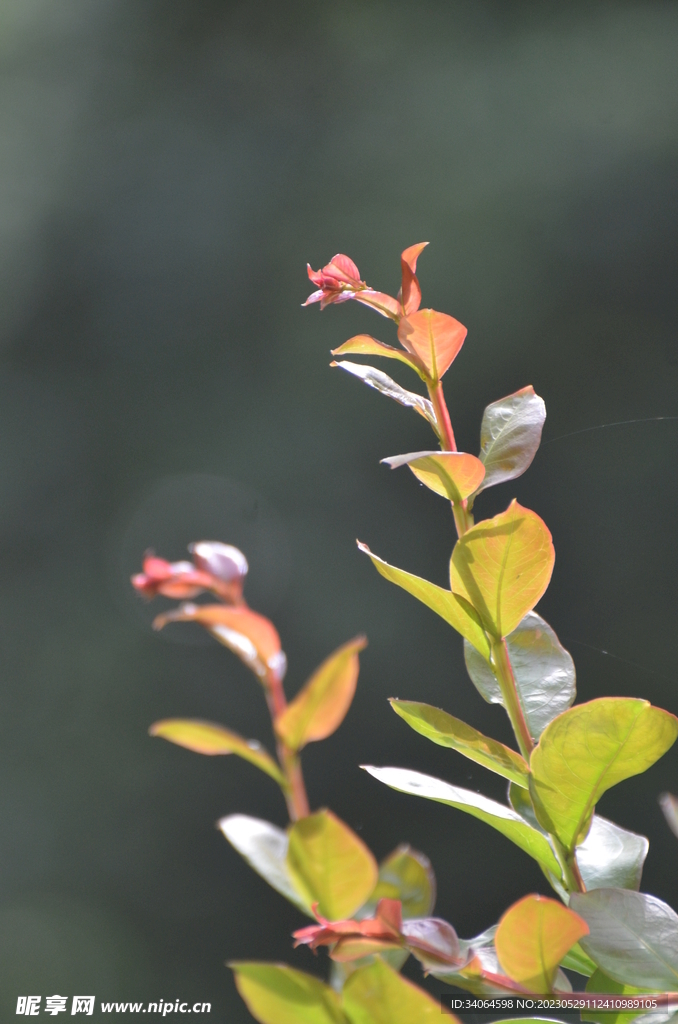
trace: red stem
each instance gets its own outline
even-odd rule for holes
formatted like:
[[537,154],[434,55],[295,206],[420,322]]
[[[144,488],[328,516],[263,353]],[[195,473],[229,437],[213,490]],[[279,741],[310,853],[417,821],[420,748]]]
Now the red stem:
[[[278,759],[289,786],[285,794],[290,820],[296,821],[309,815],[310,811],[299,755],[280,740],[276,739],[276,746]],[[267,673],[264,686],[270,714],[275,732],[275,720],[283,713],[287,706],[287,702],[281,679],[276,672],[269,669]]]

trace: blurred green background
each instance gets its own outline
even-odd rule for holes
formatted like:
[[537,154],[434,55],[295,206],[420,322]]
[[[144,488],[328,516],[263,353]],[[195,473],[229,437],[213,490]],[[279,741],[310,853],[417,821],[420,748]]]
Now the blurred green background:
[[[301,917],[249,870],[213,827],[217,817],[240,810],[284,824],[284,805],[271,781],[236,759],[202,758],[146,736],[154,719],[182,715],[215,720],[271,744],[266,709],[255,684],[234,656],[187,627],[151,633],[152,613],[128,586],[146,548],[180,559],[191,539],[218,539],[240,545],[250,560],[249,600],[277,623],[289,658],[290,693],[331,650],[361,630],[369,634],[356,701],[339,733],[303,755],[312,804],[332,806],[381,857],[404,839],[428,853],[439,876],[438,912],[467,937],[487,927],[526,890],[548,891],[538,868],[506,840],[461,813],[389,792],[357,768],[363,762],[415,767],[502,798],[503,782],[415,735],[387,708],[388,695],[426,700],[508,740],[503,712],[482,702],[464,672],[460,640],[441,620],[381,579],[354,546],[356,536],[401,567],[443,583],[454,533],[445,503],[378,459],[431,446],[425,421],[328,367],[330,349],[361,330],[393,342],[392,325],[360,306],[300,309],[311,288],[304,272],[345,251],[374,288],[397,289],[401,248],[428,239],[419,267],[426,305],[451,313],[470,328],[467,342],[445,383],[460,448],[475,452],[485,404],[531,382],[547,403],[546,443],[526,477],[482,496],[477,514],[494,515],[514,496],[543,516],[553,532],[558,557],[552,584],[540,607],[578,663],[579,698],[636,694],[678,713],[676,539],[678,422],[667,420],[575,433],[597,424],[678,414],[675,272],[678,243],[678,5],[672,2],[470,0],[312,3],[308,0],[5,0],[0,8],[0,293],[2,300],[0,395],[1,738],[0,754],[0,1008],[14,1015],[17,994],[96,994],[99,999],[210,999],[215,1021],[248,1021],[224,963],[227,958],[278,958],[318,972],[327,964],[290,944]],[[672,751],[653,770],[605,795],[599,810],[652,840],[642,888],[678,905],[678,847],[655,802],[661,789],[678,789],[678,752]]]

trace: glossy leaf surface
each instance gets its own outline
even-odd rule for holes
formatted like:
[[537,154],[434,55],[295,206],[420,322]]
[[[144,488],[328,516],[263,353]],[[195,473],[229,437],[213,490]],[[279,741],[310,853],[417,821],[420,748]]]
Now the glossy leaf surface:
[[543,867],[560,879],[561,871],[547,839],[542,833],[533,828],[515,811],[482,795],[415,771],[397,768],[379,768],[371,766],[363,766],[371,775],[383,783],[400,792],[425,798],[449,805],[463,811],[485,822],[503,834],[536,860]]
[[532,462],[540,443],[542,430],[546,415],[545,403],[529,386],[490,405],[484,411],[481,429],[481,448],[480,457],[486,467],[486,474],[479,490],[516,478],[523,474]]
[[495,946],[500,964],[509,977],[531,991],[545,994],[550,992],[559,963],[567,952],[588,930],[588,926],[578,915],[555,900],[536,895],[528,895],[512,906],[500,920],[495,937]]
[[333,733],[343,721],[354,696],[359,672],[359,653],[368,643],[363,635],[341,646],[320,666],[286,709],[275,721],[275,729],[278,736],[293,750],[299,750],[307,743],[324,739]]
[[605,791],[623,780],[646,770],[668,750],[678,736],[678,721],[673,715],[642,700],[629,698],[601,698],[570,709],[559,716],[547,726],[531,756],[530,790],[539,821],[551,833],[557,835],[569,852],[586,836],[595,804]]
[[160,629],[170,622],[185,621],[195,622],[207,629],[218,641],[231,650],[258,676],[263,679],[269,670],[275,671],[281,678],[284,674],[285,658],[282,652],[279,635],[270,620],[247,608],[222,605],[198,605],[186,603],[174,610],[157,617],[153,622],[154,629]]
[[533,608],[545,591],[551,578],[555,555],[550,533],[544,522],[533,512],[522,507],[514,500],[505,512],[475,525],[460,538],[454,547],[450,564],[451,590],[464,598],[476,609],[486,629],[496,638],[502,638],[513,632],[527,613]]
[[311,904],[306,902],[297,891],[287,868],[288,838],[287,833],[269,822],[240,814],[223,817],[218,823],[218,827],[229,842],[243,858],[264,880],[305,914],[312,917]]
[[[506,640],[520,702],[532,739],[537,741],[547,724],[573,704],[576,692],[574,663],[568,651],[564,649],[549,624],[534,611],[527,613]],[[504,706],[503,695],[490,665],[465,641],[464,653],[467,670],[475,686],[486,701]]]
[[394,710],[410,727],[436,744],[456,750],[471,760],[508,779],[524,789],[528,787],[529,768],[522,756],[498,741],[488,737],[443,710],[418,702],[391,699],[390,703]]
[[589,924],[590,934],[581,940],[581,945],[607,975],[617,981],[660,991],[678,991],[678,917],[671,907],[654,896],[622,889],[596,889],[586,894],[573,893],[569,905]]
[[259,962],[235,962],[228,964],[234,972],[236,987],[253,1017],[262,1024],[349,1024],[341,1008],[340,997],[327,985],[318,978],[285,965]]
[[[586,988],[586,993],[615,993],[621,995],[634,995],[643,991],[636,986],[621,983],[610,978],[598,969],[590,978]],[[629,1012],[599,1011],[582,1011],[581,1020],[596,1022],[596,1024],[625,1024],[639,1017],[639,1010]],[[651,1019],[656,1020],[658,1024],[663,1016],[653,1013]]]
[[332,920],[350,918],[365,902],[374,890],[378,877],[377,864],[371,852],[352,830],[329,810],[322,810],[294,823],[288,831],[289,843],[286,863],[291,878],[303,901],[309,904],[318,903],[320,915]]
[[220,755],[235,754],[255,765],[276,781],[281,787],[286,788],[286,780],[275,762],[258,741],[246,739],[218,724],[198,720],[182,719],[166,719],[155,723],[149,729],[150,735],[160,737],[192,751],[207,755]]
[[398,328],[398,338],[402,346],[420,361],[431,380],[436,381],[442,377],[456,357],[466,337],[467,329],[458,321],[450,316],[431,309],[423,309],[402,318]]
[[587,890],[615,887],[636,890],[640,888],[643,866],[649,847],[649,842],[646,837],[624,829],[603,817],[594,814],[590,829],[584,842],[577,847],[576,860]]
[[352,1024],[439,1024],[441,1017],[440,1004],[420,988],[404,978],[380,960],[376,960],[373,964],[355,971],[348,979],[343,991],[343,1007]]
[[422,375],[420,367],[405,350],[395,348],[379,341],[368,335],[362,334],[350,338],[338,348],[332,351],[332,356],[342,356],[351,354],[374,355],[397,360],[407,365],[421,377]]
[[340,368],[363,380],[366,384],[406,407],[412,408],[427,420],[435,429],[436,425],[435,414],[431,402],[422,396],[404,389],[385,373],[375,368],[343,360],[344,361],[329,364]]
[[427,917],[432,911],[435,904],[436,892],[436,883],[433,869],[428,857],[404,843],[380,863],[377,886],[360,912],[360,917],[372,915],[379,899],[385,898],[401,900],[403,918]]
[[662,793],[659,798],[659,803],[667,823],[675,835],[678,836],[678,798],[670,793]]
[[476,457],[466,453],[454,452],[426,451],[387,458],[381,460],[393,469],[407,465],[419,481],[434,492],[457,504],[474,492],[484,477],[485,471],[483,464]]
[[467,600],[428,581],[390,565],[371,552],[367,545],[358,542],[359,549],[370,557],[377,570],[383,577],[399,586],[433,610],[472,644],[484,658],[489,659],[490,651],[489,643],[478,614]]

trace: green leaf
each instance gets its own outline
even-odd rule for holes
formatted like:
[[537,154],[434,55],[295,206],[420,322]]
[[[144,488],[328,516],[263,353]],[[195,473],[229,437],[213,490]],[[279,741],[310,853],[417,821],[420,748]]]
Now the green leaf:
[[430,489],[455,504],[460,505],[462,501],[475,491],[485,473],[484,465],[474,456],[465,453],[457,452],[425,451],[392,457],[380,460],[394,469],[407,465],[418,480]]
[[[626,995],[635,995],[644,991],[635,986],[618,982],[610,978],[599,969],[591,976],[586,988],[586,993],[600,993]],[[589,1010],[581,1012],[581,1019],[585,1021],[591,1021],[597,1024],[625,1024],[639,1017],[641,1013],[637,1010],[628,1012],[600,1011]],[[657,1016],[653,1014],[652,1020]]]
[[463,811],[487,823],[500,832],[531,856],[545,869],[561,879],[561,871],[547,838],[540,832],[533,828],[515,811],[480,794],[447,783],[439,779],[406,769],[362,766],[374,777],[397,791],[443,803]]
[[486,475],[478,491],[518,477],[524,473],[531,463],[540,444],[542,428],[546,415],[545,403],[536,395],[532,387],[529,386],[490,405],[484,411],[481,429],[481,448],[480,457],[486,467]]
[[359,549],[370,557],[377,570],[383,577],[399,586],[433,610],[472,644],[475,649],[488,661],[490,656],[490,646],[477,612],[465,599],[430,582],[390,565],[371,552],[367,545],[358,542]]
[[341,1008],[340,997],[327,985],[319,979],[285,965],[259,962],[230,962],[230,966],[234,972],[236,985],[251,1014],[261,1024],[350,1024]]
[[369,386],[391,398],[402,405],[413,409],[422,416],[436,429],[437,423],[434,410],[430,401],[422,396],[404,389],[385,373],[375,368],[343,360],[329,365],[338,367],[361,379]]
[[158,736],[192,751],[208,755],[219,755],[234,754],[248,761],[273,778],[283,789],[287,789],[287,783],[276,763],[257,740],[247,740],[218,724],[193,719],[166,719],[155,723],[149,728],[150,736]]
[[523,757],[500,742],[485,736],[475,729],[444,711],[426,704],[410,701],[391,699],[390,703],[394,710],[410,727],[436,744],[456,750],[471,760],[512,781],[524,789],[528,788],[529,768]]
[[575,944],[566,955],[561,962],[561,966],[574,971],[584,976],[589,977],[597,970],[597,966],[591,958],[584,952],[579,943]]
[[[548,623],[532,610],[526,614],[516,628],[506,639],[519,699],[532,738],[537,741],[543,730],[550,721],[571,706],[575,697],[575,668],[571,656],[561,645],[555,633]],[[465,641],[464,652],[467,669],[471,679],[483,698],[489,703],[505,704],[500,687],[490,665],[480,657],[472,646]]]
[[675,835],[678,836],[678,798],[668,792],[660,795],[658,799],[659,803],[668,825]]
[[352,830],[329,810],[324,809],[295,822],[288,831],[289,843],[286,864],[294,885],[302,898],[309,906],[318,903],[320,915],[332,920],[350,918],[362,905],[374,890],[378,877],[378,868],[372,853]]
[[456,319],[446,314],[430,309],[422,309],[401,318],[398,328],[398,338],[402,346],[423,364],[429,378],[435,382],[442,377],[456,357],[466,337],[467,329]]
[[343,1008],[352,1024],[428,1024],[438,1024],[441,1017],[441,1004],[420,988],[404,978],[382,961],[376,959],[373,964],[355,971],[348,979],[343,991]]
[[374,355],[397,360],[405,364],[415,371],[421,378],[425,379],[420,365],[404,350],[395,348],[379,341],[368,335],[362,334],[353,337],[331,352],[333,356],[352,354]]
[[599,889],[585,894],[573,893],[569,905],[589,924],[590,934],[580,942],[582,947],[609,977],[620,982],[658,991],[675,991],[678,987],[678,915],[665,903],[653,896],[624,889]]
[[624,829],[612,822],[598,815],[594,815],[586,839],[576,848],[576,860],[587,891],[604,888],[621,888],[639,890],[644,862],[649,848],[649,842],[646,837]]
[[588,933],[588,926],[577,914],[559,902],[539,895],[530,894],[511,906],[500,919],[495,938],[495,947],[499,961],[506,975],[532,992],[546,994],[551,992],[559,963],[571,947],[584,935]]
[[486,630],[499,640],[512,633],[545,592],[551,577],[555,556],[550,532],[540,517],[513,500],[505,512],[472,526],[455,544],[450,563],[451,590],[465,599],[476,609]]
[[537,817],[548,832],[556,835],[570,853],[586,836],[595,804],[605,791],[623,780],[646,770],[668,750],[678,736],[678,718],[644,700],[628,698],[600,698],[570,709],[556,718],[547,726],[531,756],[530,790]]
[[332,734],[342,722],[349,708],[355,692],[359,670],[358,654],[367,644],[366,637],[360,636],[340,647],[320,666],[286,709],[275,721],[275,731],[287,746],[296,752],[309,742],[321,740]]
[[246,861],[264,880],[305,914],[313,918],[311,903],[304,900],[295,887],[287,868],[288,836],[284,831],[265,821],[241,814],[236,814],[222,818],[217,825],[228,841]]
[[372,917],[378,901],[383,898],[397,899],[401,901],[403,919],[426,917],[432,913],[435,904],[436,892],[436,880],[431,863],[425,855],[413,849],[407,844],[402,844],[379,865],[379,873],[377,885],[365,907],[361,908],[360,917]]

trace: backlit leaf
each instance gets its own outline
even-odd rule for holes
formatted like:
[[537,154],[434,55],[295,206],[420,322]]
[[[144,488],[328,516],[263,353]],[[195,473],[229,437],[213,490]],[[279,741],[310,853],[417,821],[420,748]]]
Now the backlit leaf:
[[343,1008],[352,1024],[439,1024],[441,1017],[440,1003],[420,988],[404,978],[380,960],[376,960],[373,964],[355,971],[348,979],[343,991]]
[[678,798],[670,793],[662,793],[659,798],[659,802],[667,823],[676,836],[678,836]]
[[[536,612],[528,612],[506,640],[520,703],[532,738],[537,741],[546,724],[573,704],[576,692],[574,663],[569,653],[562,647],[554,631]],[[498,682],[488,662],[479,656],[471,644],[464,642],[464,653],[467,670],[475,686],[486,701],[505,705]]]
[[521,476],[530,465],[540,444],[542,428],[546,415],[545,403],[530,386],[489,405],[484,412],[481,428],[481,448],[480,457],[486,467],[486,475],[478,491]]
[[558,837],[569,852],[586,837],[595,804],[605,791],[625,779],[643,772],[653,764],[670,748],[678,734],[678,718],[644,700],[628,698],[600,698],[570,709],[556,718],[547,726],[531,756],[530,790],[537,815],[543,826]]
[[456,750],[468,758],[524,788],[528,787],[528,766],[523,757],[500,742],[485,736],[467,724],[444,711],[426,704],[410,701],[390,699],[391,707],[404,719],[410,727],[436,744]]
[[509,908],[500,920],[495,937],[495,946],[500,964],[508,976],[531,991],[545,994],[552,991],[552,986],[559,963],[570,948],[584,935],[588,933],[588,926],[578,915],[555,900],[537,895],[528,895]]
[[178,608],[158,616],[153,623],[154,629],[160,629],[170,622],[185,621],[195,622],[202,626],[221,643],[231,650],[261,679],[265,678],[269,670],[274,671],[281,679],[284,674],[286,665],[285,656],[281,649],[280,638],[273,624],[266,618],[245,607],[221,605],[198,605],[187,602]]
[[275,721],[275,729],[278,736],[293,750],[299,750],[307,743],[324,739],[333,733],[341,723],[349,708],[355,692],[359,670],[358,654],[367,644],[366,638],[361,636],[345,644],[336,651],[320,666],[286,709]]
[[398,330],[398,338],[402,346],[420,361],[430,379],[436,381],[442,377],[456,357],[466,337],[467,329],[458,321],[450,316],[431,309],[423,309],[401,318]]
[[678,987],[678,915],[665,903],[653,896],[624,889],[597,889],[584,894],[573,893],[569,905],[589,924],[590,934],[581,940],[582,947],[609,977],[621,982],[659,991],[675,991]]
[[561,878],[561,870],[546,836],[532,827],[515,811],[480,794],[447,783],[442,780],[407,769],[364,766],[367,771],[378,780],[400,792],[425,798],[449,805],[465,812],[487,823],[500,832],[531,856],[543,867],[557,877]]
[[484,658],[489,659],[490,653],[489,643],[478,614],[467,600],[428,581],[390,565],[371,552],[367,545],[358,542],[359,549],[370,557],[378,572],[385,578],[399,586],[426,605],[439,615],[472,644]]
[[406,464],[419,481],[430,489],[456,504],[460,504],[466,497],[474,492],[484,476],[485,470],[483,464],[474,456],[465,453],[455,452],[426,451],[387,458],[382,461],[394,469]]
[[450,563],[451,590],[466,599],[477,611],[486,629],[498,639],[513,632],[527,613],[533,608],[545,591],[551,578],[555,556],[550,532],[538,515],[521,506],[514,500],[505,512],[475,525],[460,538],[454,547]]
[[379,341],[368,335],[362,334],[353,337],[345,342],[338,348],[332,351],[332,356],[342,356],[351,354],[374,355],[397,360],[407,365],[421,377],[424,377],[420,367],[405,350],[395,348]]
[[235,754],[255,765],[275,780],[281,787],[286,788],[286,781],[279,768],[272,758],[257,740],[247,740],[218,724],[198,720],[182,719],[166,719],[155,723],[149,730],[150,735],[160,737],[192,751],[208,755],[218,755]]
[[360,917],[372,915],[380,898],[396,899],[401,901],[403,919],[428,917],[434,909],[436,894],[436,886],[435,877],[431,863],[425,855],[413,849],[407,844],[402,844],[380,864],[377,886],[360,912]]
[[594,815],[586,839],[576,848],[576,860],[587,891],[602,888],[625,888],[637,891],[640,887],[643,866],[649,847],[649,842],[646,837],[624,829],[612,822],[598,815]]
[[413,408],[436,429],[436,418],[431,402],[422,396],[404,389],[385,373],[375,368],[344,360],[329,365],[338,367],[360,378],[369,386],[386,395],[405,407]]
[[266,882],[308,916],[313,917],[310,901],[306,902],[300,895],[293,883],[287,868],[288,837],[285,831],[265,821],[241,814],[235,814],[222,818],[218,823],[218,827],[229,842],[246,861]]
[[255,962],[231,962],[230,966],[234,972],[236,987],[253,1017],[262,1024],[350,1024],[341,1007],[340,997],[320,979],[282,964]]
[[[642,990],[636,986],[621,983],[610,978],[602,971],[598,969],[590,978],[586,988],[586,993],[593,993],[618,994],[622,996],[639,994]],[[639,1017],[639,1011],[635,1010],[627,1012],[603,1011],[590,1010],[581,1012],[581,1019],[599,1024],[625,1024]],[[651,1019],[659,1024],[661,1020],[666,1019],[660,1014],[653,1013]]]
[[289,843],[286,864],[294,885],[307,904],[319,903],[319,913],[330,920],[349,919],[362,905],[374,890],[378,876],[377,864],[371,852],[352,830],[329,810],[321,810],[294,823],[288,831]]
[[575,943],[575,945],[570,949],[561,962],[561,966],[574,971],[586,977],[591,977],[593,973],[597,970],[597,966],[594,962],[584,951],[579,943]]
[[401,262],[402,284],[399,295],[404,315],[409,315],[418,310],[421,302],[421,289],[416,274],[417,258],[429,243],[425,242],[412,245],[401,253]]

